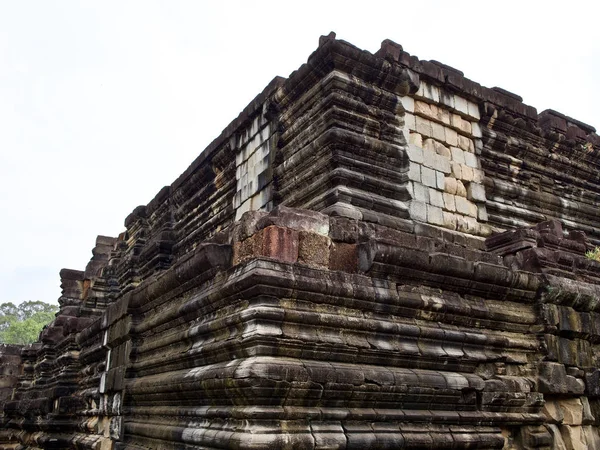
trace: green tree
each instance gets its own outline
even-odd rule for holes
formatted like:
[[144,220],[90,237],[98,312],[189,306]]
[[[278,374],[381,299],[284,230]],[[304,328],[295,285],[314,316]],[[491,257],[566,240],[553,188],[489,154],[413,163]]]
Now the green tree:
[[12,303],[6,303],[0,304],[0,343],[11,344],[26,344],[36,342],[43,327],[53,320],[58,309],[58,306],[39,301],[27,301],[16,306]]

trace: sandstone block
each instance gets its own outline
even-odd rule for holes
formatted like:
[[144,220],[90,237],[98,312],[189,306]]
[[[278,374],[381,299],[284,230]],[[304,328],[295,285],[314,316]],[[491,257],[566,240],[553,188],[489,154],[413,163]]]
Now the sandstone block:
[[450,146],[457,146],[458,144],[458,133],[454,130],[450,128],[446,127],[445,132],[445,142]]
[[458,147],[465,151],[471,151],[472,143],[471,139],[462,135],[458,135]]
[[416,126],[416,119],[414,115],[409,113],[405,113],[404,118],[404,124],[405,128],[408,128],[408,130],[415,130]]
[[455,198],[455,196],[449,193],[445,192],[443,194],[444,208],[449,211],[454,212],[456,211]]
[[472,182],[473,180],[473,170],[472,168],[468,166],[463,164],[462,166],[461,164],[461,172],[462,176],[461,179],[466,182]]
[[467,102],[468,115],[470,116],[478,121],[480,120],[480,114],[478,105],[472,102]]
[[420,202],[429,203],[429,188],[425,186],[421,183],[415,182],[413,182],[413,199],[418,201]]
[[424,166],[422,166],[421,169],[421,182],[426,186],[435,188],[437,186],[435,170],[432,169]]
[[479,158],[473,153],[469,152],[465,152],[464,154],[465,164],[470,167],[474,169],[475,169],[479,168],[480,164],[479,163]]
[[451,147],[451,149],[452,161],[457,163],[460,164],[465,164],[465,160],[464,151],[457,147]]
[[432,139],[426,139],[424,143],[423,154],[423,165],[430,168],[435,168],[435,158],[436,156],[434,142]]
[[445,191],[450,194],[455,195],[457,191],[457,182],[456,178],[452,177],[445,177],[444,188]]
[[464,185],[461,180],[457,180],[457,184],[456,195],[462,197],[466,197],[467,195],[466,189]]
[[560,428],[562,437],[567,449],[578,450],[583,450],[588,448],[585,439],[582,428],[581,426],[574,426],[562,425]]
[[471,122],[471,133],[474,138],[482,138],[482,132],[479,123],[475,122]]
[[437,171],[435,172],[436,178],[436,185],[437,189],[441,190],[442,192],[445,188],[445,174],[442,172]]
[[454,95],[442,89],[440,89],[440,102],[444,105],[448,107],[453,109],[455,108],[454,99]]
[[436,107],[437,111],[437,117],[439,121],[446,125],[450,125],[451,120],[450,117],[450,112],[446,109],[442,107]]
[[442,225],[443,223],[443,218],[442,209],[438,207],[428,204],[427,207],[427,222],[434,225]]
[[412,163],[409,165],[408,178],[408,179],[412,181],[421,182],[421,165],[416,163]]
[[434,164],[433,168],[436,170],[441,172],[445,174],[451,174],[450,158],[447,157],[439,154],[435,154],[434,159]]
[[461,171],[462,164],[452,161],[451,164],[451,173],[453,177],[457,179],[461,179],[462,177],[462,169]]
[[424,156],[423,153],[423,149],[413,144],[409,144],[407,150],[406,149],[407,155],[408,157],[411,162],[414,162],[422,165]]
[[547,400],[544,405],[542,412],[548,419],[548,422],[558,424],[562,422],[564,417],[562,410],[559,405],[557,401]]
[[436,189],[430,188],[429,191],[430,204],[437,207],[443,208],[444,206],[444,199],[441,191],[440,191]]
[[416,100],[414,103],[414,110],[415,114],[423,116],[427,118],[433,118],[434,116],[432,112],[430,104],[423,101]]
[[439,141],[443,142],[447,141],[446,140],[445,130],[448,129],[442,125],[438,123],[432,122],[431,127],[432,125],[432,137]]
[[416,131],[420,134],[427,137],[432,137],[432,124],[430,120],[422,118],[423,117],[417,116],[415,117],[416,127]]
[[457,220],[456,215],[448,212],[443,211],[443,225],[444,227],[452,230],[456,230],[457,226]]
[[434,145],[436,153],[439,155],[449,158],[451,158],[451,153],[450,149],[441,143],[434,141]]
[[477,206],[478,210],[478,214],[477,216],[479,220],[483,222],[487,222],[489,219],[486,207],[484,204],[478,204]]
[[409,211],[411,219],[419,221],[426,222],[427,220],[427,205],[423,202],[413,201],[410,202]]
[[461,214],[473,217],[477,217],[477,206],[473,203],[463,197],[456,196],[455,199],[456,211]]
[[410,132],[409,137],[409,143],[422,148],[423,144],[423,140],[421,135],[418,133],[414,132]]
[[455,94],[454,99],[454,104],[455,109],[464,115],[469,115],[468,104],[467,100]]
[[484,178],[484,174],[483,170],[479,169],[473,169],[473,182],[478,183],[483,183]]
[[451,117],[451,125],[455,128],[456,128],[463,133],[467,134],[471,134],[471,123],[468,121],[462,118],[460,115],[456,114],[452,114]]
[[486,197],[485,190],[483,185],[471,182],[467,187],[467,198],[474,202],[484,203],[486,201]]
[[415,112],[415,102],[413,98],[409,96],[403,96],[405,97],[400,97],[400,100],[403,107],[406,112],[413,113]]
[[424,97],[430,100],[435,103],[439,103],[440,97],[440,91],[438,87],[430,84],[424,83],[423,89],[423,93]]

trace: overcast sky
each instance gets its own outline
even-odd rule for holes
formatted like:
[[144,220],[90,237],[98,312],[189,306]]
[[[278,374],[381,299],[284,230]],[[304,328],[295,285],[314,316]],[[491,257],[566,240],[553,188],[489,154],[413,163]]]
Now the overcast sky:
[[84,269],[98,234],[116,236],[124,230],[123,221],[135,206],[149,202],[163,185],[169,185],[275,75],[286,76],[301,65],[317,46],[319,36],[335,30],[337,37],[374,53],[386,37],[403,45],[404,49],[422,59],[435,59],[462,70],[468,78],[490,87],[499,86],[516,93],[540,112],[548,107],[600,128],[600,34],[598,1],[547,2],[421,1],[272,1],[209,2],[193,1],[0,1],[0,181],[2,256],[0,267],[0,302],[34,300],[55,302],[60,295],[58,271],[62,268]]

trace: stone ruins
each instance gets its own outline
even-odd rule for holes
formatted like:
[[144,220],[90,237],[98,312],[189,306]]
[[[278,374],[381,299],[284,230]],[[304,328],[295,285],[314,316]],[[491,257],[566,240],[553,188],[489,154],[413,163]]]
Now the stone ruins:
[[392,41],[384,41],[375,55],[328,35],[304,64],[287,78],[275,78],[199,156],[179,178],[125,218],[126,230],[116,238],[99,236],[85,271],[61,270],[60,312],[33,345],[0,347],[1,449],[418,449],[600,449],[600,263],[584,256],[600,242],[600,138],[592,127],[550,109],[539,113],[512,92],[478,85],[450,66],[413,57]]

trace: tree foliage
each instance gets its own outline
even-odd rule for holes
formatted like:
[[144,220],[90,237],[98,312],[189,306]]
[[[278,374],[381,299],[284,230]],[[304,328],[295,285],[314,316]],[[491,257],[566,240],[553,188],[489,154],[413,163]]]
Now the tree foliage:
[[17,306],[10,302],[6,303],[0,304],[0,343],[9,344],[27,344],[35,342],[38,338],[39,334],[43,327],[53,320],[58,309],[58,306],[39,301],[29,301],[21,303]]

